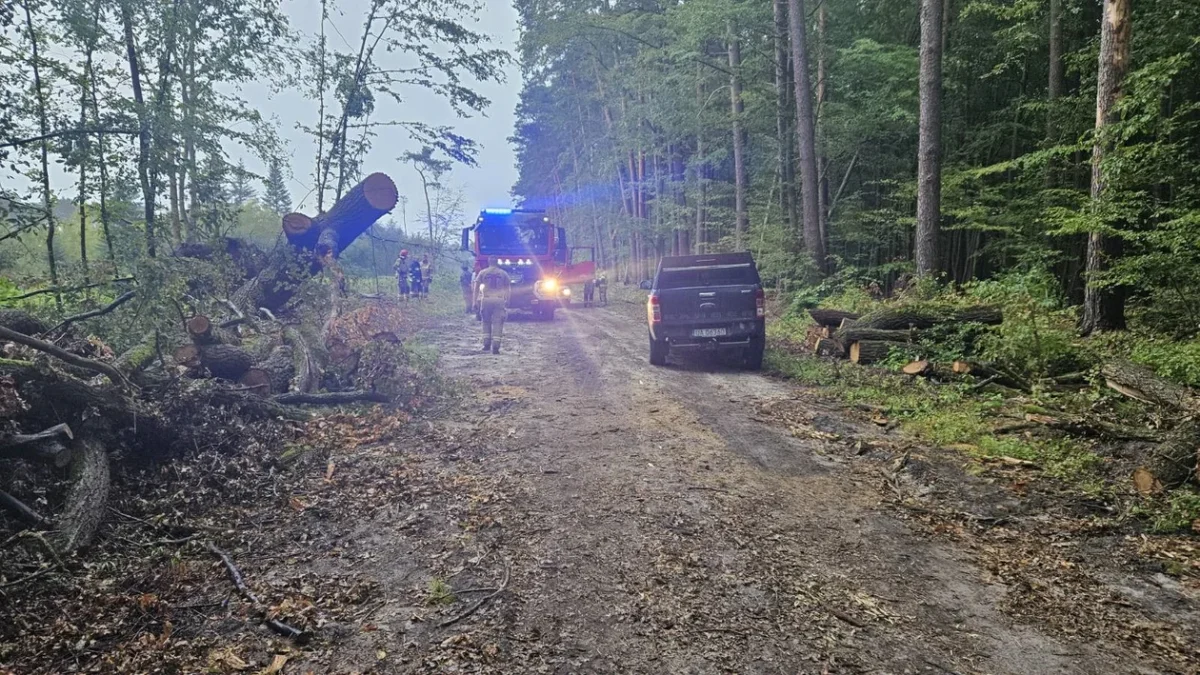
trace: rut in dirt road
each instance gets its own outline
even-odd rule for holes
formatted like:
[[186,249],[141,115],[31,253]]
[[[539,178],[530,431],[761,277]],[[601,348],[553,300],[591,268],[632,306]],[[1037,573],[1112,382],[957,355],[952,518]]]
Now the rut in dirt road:
[[[787,384],[717,364],[685,364],[653,369],[645,362],[645,326],[612,310],[562,312],[554,323],[513,320],[506,329],[506,353],[482,354],[476,325],[454,322],[433,335],[445,372],[470,386],[462,412],[444,428],[460,433],[483,429],[493,449],[452,470],[503,484],[508,498],[480,508],[497,527],[477,534],[490,548],[497,583],[502,560],[507,578],[504,593],[458,625],[457,643],[433,631],[413,644],[484,644],[493,671],[708,673],[889,672],[1087,673],[1123,671],[1131,656],[1105,644],[1064,644],[1032,627],[1014,624],[995,607],[1004,591],[957,551],[923,538],[878,510],[879,493],[855,478],[822,438],[843,425],[835,411],[813,408],[813,428],[787,430],[755,420],[759,406],[796,395]],[[407,663],[438,671],[447,663],[436,649]]]

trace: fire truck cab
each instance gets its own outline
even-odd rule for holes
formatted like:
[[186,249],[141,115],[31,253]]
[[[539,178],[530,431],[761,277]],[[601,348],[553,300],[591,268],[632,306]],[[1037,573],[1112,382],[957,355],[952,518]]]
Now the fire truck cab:
[[575,249],[568,246],[566,230],[551,223],[545,211],[524,209],[491,208],[482,210],[474,225],[462,230],[462,249],[474,255],[474,272],[479,272],[488,266],[488,259],[494,257],[512,279],[512,293],[509,308],[531,312],[538,318],[552,319],[556,309],[569,304],[572,292],[568,284],[580,282],[595,275],[595,262],[590,260],[572,263],[577,251],[592,251],[586,247]]

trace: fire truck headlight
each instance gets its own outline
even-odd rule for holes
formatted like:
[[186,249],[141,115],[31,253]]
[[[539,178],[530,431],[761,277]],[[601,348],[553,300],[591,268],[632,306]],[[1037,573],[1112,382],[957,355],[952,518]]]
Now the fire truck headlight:
[[565,297],[570,297],[571,295],[571,289],[569,288],[563,288],[562,291],[562,295]]
[[558,287],[556,280],[552,278],[548,279],[542,280],[542,289],[547,292],[552,293],[556,291]]

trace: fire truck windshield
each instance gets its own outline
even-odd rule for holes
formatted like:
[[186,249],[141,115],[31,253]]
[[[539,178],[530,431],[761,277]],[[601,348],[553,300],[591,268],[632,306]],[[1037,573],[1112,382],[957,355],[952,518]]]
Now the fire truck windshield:
[[519,255],[546,255],[549,250],[549,234],[550,226],[544,222],[541,214],[533,213],[513,213],[509,214],[485,214],[475,229],[480,253],[486,255],[496,254]]

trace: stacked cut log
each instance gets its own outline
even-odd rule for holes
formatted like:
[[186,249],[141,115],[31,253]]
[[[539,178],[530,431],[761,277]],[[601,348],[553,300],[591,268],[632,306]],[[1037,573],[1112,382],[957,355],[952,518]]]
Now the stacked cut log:
[[1200,393],[1162,378],[1146,368],[1127,361],[1116,361],[1103,365],[1101,372],[1107,386],[1120,394],[1169,411],[1183,418],[1152,451],[1145,466],[1139,468],[1133,479],[1141,492],[1150,493],[1179,486],[1190,480],[1200,481]]
[[[940,310],[919,306],[885,307],[865,315],[834,309],[811,309],[807,311],[817,325],[810,330],[805,344],[815,354],[845,356],[855,363],[868,364],[886,359],[893,349],[912,349],[923,330],[950,323],[977,323],[992,325],[1000,323],[1003,317],[999,309],[989,306]],[[910,369],[914,375],[945,377],[952,375],[952,370],[927,362],[913,362]]]

